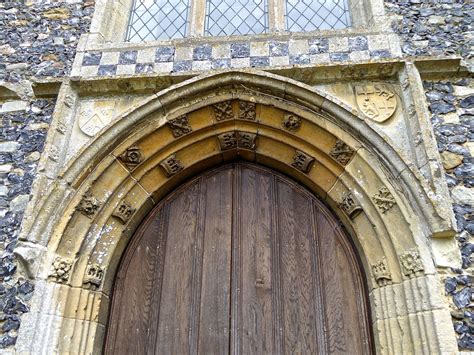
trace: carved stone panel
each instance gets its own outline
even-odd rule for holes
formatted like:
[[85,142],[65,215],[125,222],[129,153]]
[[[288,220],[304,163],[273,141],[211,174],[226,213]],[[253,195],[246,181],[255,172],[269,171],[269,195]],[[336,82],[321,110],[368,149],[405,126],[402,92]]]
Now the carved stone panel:
[[256,104],[251,102],[243,101],[239,101],[239,119],[255,121],[256,119]]
[[127,167],[130,171],[134,170],[138,165],[144,161],[144,159],[143,155],[138,147],[139,146],[134,145],[129,148],[122,154],[121,154],[119,158]]
[[175,154],[173,154],[168,157],[159,163],[159,164],[162,168],[167,176],[170,177],[176,174],[182,170],[184,169],[184,168],[180,161],[177,159]]
[[308,173],[311,169],[312,167],[312,163],[313,163],[315,159],[307,154],[299,150],[296,150],[293,160],[292,166],[304,173]]
[[136,210],[136,209],[132,208],[129,204],[124,201],[121,201],[120,203],[113,212],[112,215],[120,220],[122,224],[126,224],[130,219]]
[[234,118],[234,115],[232,105],[232,101],[228,100],[230,101],[225,101],[212,105],[214,111],[215,117],[217,121],[222,121],[232,119]]
[[379,192],[374,195],[372,197],[374,201],[377,206],[384,214],[392,208],[396,203],[396,202],[394,198],[390,192],[386,187],[381,187],[383,188],[380,188]]
[[178,138],[182,136],[191,132],[192,132],[192,128],[189,124],[188,117],[185,115],[176,118],[168,121],[168,124],[172,131],[173,137]]
[[219,144],[222,151],[238,148],[246,149],[251,150],[256,150],[256,139],[257,135],[249,132],[231,131],[218,135]]
[[93,196],[89,193],[88,193],[86,194],[85,194],[80,202],[76,208],[76,210],[80,212],[86,216],[92,219],[100,207],[101,205],[100,201]]
[[377,263],[372,264],[372,269],[374,277],[376,281],[379,286],[384,286],[391,283],[392,279],[391,275],[388,269],[387,263],[385,258],[381,258]]
[[91,264],[93,265],[88,265],[86,270],[86,274],[84,278],[83,283],[86,287],[87,288],[96,289],[100,288],[103,279],[104,273],[104,269],[103,271],[102,267],[97,264]]
[[418,250],[412,249],[404,253],[399,256],[403,274],[410,277],[414,276],[418,273],[422,272],[424,269]]
[[62,258],[58,256],[57,256],[54,261],[52,265],[52,269],[49,278],[59,283],[67,283],[69,279],[71,268],[72,270],[73,261],[68,259]]
[[390,118],[396,110],[397,102],[394,91],[387,85],[383,84],[370,84],[365,85],[355,85],[356,100],[358,107],[363,114],[369,118],[377,122],[383,122]]
[[362,208],[354,198],[352,194],[353,193],[348,192],[343,195],[342,203],[341,201],[340,205],[339,205],[342,210],[348,215],[350,219],[354,219],[356,216],[362,212]]
[[338,140],[333,148],[330,152],[330,156],[340,163],[342,165],[346,165],[351,159],[355,153],[355,151],[342,141]]
[[290,131],[296,131],[301,127],[301,123],[302,121],[300,117],[293,114],[286,114],[283,119],[282,124],[282,126],[286,129]]

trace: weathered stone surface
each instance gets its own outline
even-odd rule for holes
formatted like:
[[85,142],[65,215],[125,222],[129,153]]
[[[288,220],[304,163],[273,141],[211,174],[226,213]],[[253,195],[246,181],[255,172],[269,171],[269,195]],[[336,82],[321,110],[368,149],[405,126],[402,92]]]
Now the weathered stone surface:
[[443,167],[447,170],[453,169],[461,164],[463,160],[463,156],[447,151],[441,153],[441,156]]
[[451,190],[451,194],[455,203],[463,205],[469,205],[474,206],[474,190],[473,188],[469,188],[462,186],[456,186]]

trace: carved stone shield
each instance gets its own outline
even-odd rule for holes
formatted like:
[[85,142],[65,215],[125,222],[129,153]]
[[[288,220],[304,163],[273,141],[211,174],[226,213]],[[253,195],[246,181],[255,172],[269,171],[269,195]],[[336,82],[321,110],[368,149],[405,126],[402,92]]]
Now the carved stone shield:
[[382,84],[369,84],[365,85],[355,85],[356,101],[359,108],[365,116],[377,122],[383,122],[390,118],[396,110],[397,102],[394,91],[386,85]]
[[103,116],[98,113],[94,113],[89,111],[83,111],[79,118],[79,127],[84,134],[91,137],[93,136],[104,127],[105,127],[109,120],[104,119]]

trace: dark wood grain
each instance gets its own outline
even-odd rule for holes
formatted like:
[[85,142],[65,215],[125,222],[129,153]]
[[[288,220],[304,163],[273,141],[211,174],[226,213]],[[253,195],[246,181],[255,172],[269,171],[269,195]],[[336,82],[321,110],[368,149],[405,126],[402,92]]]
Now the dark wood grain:
[[170,206],[165,262],[163,274],[163,283],[161,291],[160,314],[158,321],[158,331],[156,347],[156,352],[166,354],[184,354],[189,353],[193,340],[190,335],[192,325],[193,287],[193,282],[198,281],[193,278],[195,268],[196,258],[201,257],[197,247],[200,242],[197,232],[200,194],[201,190],[201,181],[190,187],[187,193],[179,195]]
[[131,241],[120,264],[112,297],[111,310],[104,350],[107,354],[372,354],[367,297],[359,262],[348,237],[327,208],[310,193],[287,178],[261,167],[244,162],[221,167],[192,180],[166,198],[150,213]]
[[241,354],[273,354],[273,333],[272,274],[271,215],[272,210],[271,201],[271,175],[241,166],[241,176],[238,187],[240,191],[240,198],[237,204],[240,211],[236,224],[240,226],[240,248],[235,250],[236,257],[241,261],[241,265],[234,272],[232,276],[240,280],[240,297],[233,301],[238,303],[241,320],[240,325]]
[[206,186],[204,236],[201,298],[199,324],[199,352],[203,354],[226,354],[229,348],[230,322],[230,286],[231,264],[231,246],[232,226],[230,222],[232,217],[232,195],[233,169],[228,169],[219,174],[211,176],[204,182]]
[[278,199],[277,199],[279,227],[281,268],[282,302],[284,322],[284,334],[285,354],[304,353],[315,354],[319,352],[318,345],[325,340],[321,334],[317,334],[315,307],[317,300],[314,290],[312,274],[318,271],[313,269],[312,254],[313,233],[311,221],[311,213],[312,201],[306,196],[297,191],[293,187],[282,181],[278,181],[277,186]]

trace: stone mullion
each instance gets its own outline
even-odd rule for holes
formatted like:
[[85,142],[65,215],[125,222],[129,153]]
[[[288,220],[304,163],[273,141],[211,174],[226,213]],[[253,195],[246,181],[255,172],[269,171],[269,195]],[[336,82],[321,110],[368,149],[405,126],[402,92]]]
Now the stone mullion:
[[189,35],[193,37],[200,36],[204,36],[204,27],[206,4],[206,0],[190,0],[190,8],[188,16],[189,21],[188,26],[189,31]]
[[283,32],[285,29],[284,17],[285,7],[285,0],[268,0],[268,17],[269,33],[276,32]]

